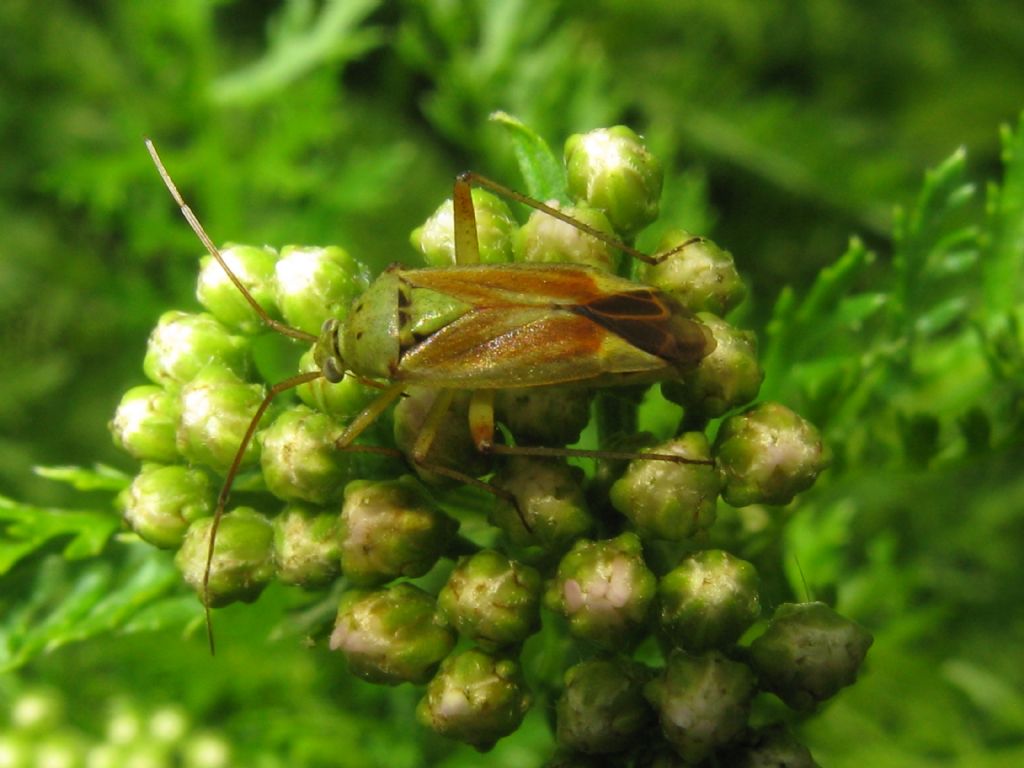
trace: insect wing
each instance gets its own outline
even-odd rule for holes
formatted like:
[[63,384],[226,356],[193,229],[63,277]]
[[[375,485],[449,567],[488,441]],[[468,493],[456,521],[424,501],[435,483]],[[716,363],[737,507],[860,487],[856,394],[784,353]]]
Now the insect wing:
[[543,307],[583,305],[613,294],[629,291],[638,287],[635,283],[588,267],[571,265],[528,265],[457,267],[403,271],[400,278],[412,287],[430,289],[483,309],[501,306],[532,306]]
[[547,307],[520,307],[500,306],[472,311],[405,351],[399,363],[399,376],[404,379],[444,386],[461,386],[469,388],[513,387],[523,383],[533,386],[596,380],[608,374],[665,370],[665,361],[639,348],[607,330],[589,318],[572,311]]
[[573,308],[574,312],[586,317],[641,350],[657,356],[671,365],[685,367],[697,363],[714,349],[715,341],[706,326],[690,317],[690,313],[677,305],[667,296],[645,286],[633,286],[629,291],[606,295]]

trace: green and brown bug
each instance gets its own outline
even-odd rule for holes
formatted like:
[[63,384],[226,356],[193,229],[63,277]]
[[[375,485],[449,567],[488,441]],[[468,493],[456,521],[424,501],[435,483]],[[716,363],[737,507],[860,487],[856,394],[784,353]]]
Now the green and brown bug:
[[[321,377],[335,383],[348,374],[382,391],[347,427],[336,442],[337,449],[398,454],[397,449],[353,444],[356,439],[412,386],[425,386],[439,390],[407,458],[418,468],[479,487],[516,504],[508,492],[458,469],[431,462],[428,457],[440,423],[458,391],[470,390],[469,430],[477,450],[486,454],[664,460],[677,463],[709,464],[713,461],[665,453],[627,452],[500,444],[495,438],[494,394],[497,390],[566,385],[589,387],[622,386],[681,378],[715,349],[715,338],[707,326],[663,291],[588,266],[569,264],[480,265],[472,186],[483,186],[565,222],[635,258],[654,264],[668,254],[653,258],[553,208],[473,173],[460,175],[453,190],[455,266],[415,269],[392,266],[373,282],[342,320],[328,319],[318,336],[272,319],[231,269],[175,186],[151,142],[145,143],[169,192],[199,239],[266,325],[277,332],[313,346],[317,369],[287,379],[270,388],[250,423],[222,485],[210,533],[201,597],[209,620],[210,600],[209,582],[218,525],[246,449],[271,401],[280,393]],[[675,247],[680,251],[699,237]]]

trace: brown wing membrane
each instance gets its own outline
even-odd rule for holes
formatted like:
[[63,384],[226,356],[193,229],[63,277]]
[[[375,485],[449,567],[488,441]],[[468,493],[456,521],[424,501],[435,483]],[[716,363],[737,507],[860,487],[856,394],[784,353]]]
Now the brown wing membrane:
[[527,307],[523,308],[493,308],[473,311],[405,351],[399,363],[398,378],[410,381],[422,381],[437,385],[490,388],[515,386],[525,380],[531,386],[598,379],[609,373],[661,370],[665,367],[663,361],[622,341],[588,318],[566,310]]
[[702,324],[689,318],[681,307],[670,305],[671,299],[651,289],[642,288],[600,297],[571,309],[574,313],[584,316],[638,348],[675,365],[682,365],[699,361],[711,351],[711,340]]
[[428,288],[483,308],[498,306],[568,306],[587,303],[609,294],[624,291],[635,285],[626,280],[586,267],[574,265],[544,265],[522,264],[518,265],[459,267],[402,271],[401,279],[413,287]]

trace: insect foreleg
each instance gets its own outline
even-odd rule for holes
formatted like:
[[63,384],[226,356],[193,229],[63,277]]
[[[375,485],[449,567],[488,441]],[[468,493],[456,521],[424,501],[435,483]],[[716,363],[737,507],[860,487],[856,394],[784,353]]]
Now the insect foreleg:
[[400,382],[387,386],[382,393],[357,415],[335,442],[335,447],[340,450],[352,450],[351,443],[361,434],[396,400],[401,396],[405,388],[405,384]]
[[455,390],[447,388],[438,390],[434,399],[421,426],[411,452],[411,458],[417,464],[422,466],[427,458],[441,423],[444,417],[450,408],[455,396]]

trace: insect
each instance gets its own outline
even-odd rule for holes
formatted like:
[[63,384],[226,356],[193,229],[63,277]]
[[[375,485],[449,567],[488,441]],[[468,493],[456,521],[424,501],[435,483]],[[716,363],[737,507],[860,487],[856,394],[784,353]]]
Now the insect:
[[[219,251],[177,189],[150,140],[145,144],[164,182],[192,230],[269,328],[312,346],[319,370],[294,376],[271,387],[252,420],[222,485],[210,534],[202,595],[212,651],[213,641],[209,610],[209,581],[218,525],[246,448],[271,400],[283,391],[320,377],[336,383],[348,373],[382,391],[348,426],[336,442],[336,448],[402,455],[397,449],[353,444],[358,437],[413,384],[439,389],[408,458],[416,466],[482,488],[515,504],[510,493],[456,469],[430,462],[427,458],[439,425],[458,390],[470,390],[469,428],[474,444],[482,453],[620,459],[649,459],[709,465],[713,461],[668,454],[507,445],[495,441],[494,391],[562,384],[599,387],[647,383],[682,376],[715,349],[715,340],[709,329],[673,299],[657,289],[581,265],[563,264],[480,265],[471,186],[480,185],[566,222],[632,256],[653,263],[667,256],[651,257],[540,202],[476,174],[466,173],[456,179],[453,196],[455,267],[411,269],[394,266],[382,273],[356,301],[344,320],[328,319],[318,337],[272,319],[228,267]],[[681,250],[699,237],[677,246]]]

